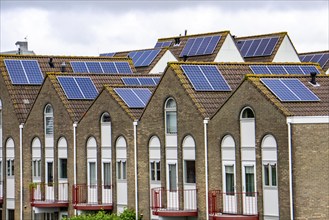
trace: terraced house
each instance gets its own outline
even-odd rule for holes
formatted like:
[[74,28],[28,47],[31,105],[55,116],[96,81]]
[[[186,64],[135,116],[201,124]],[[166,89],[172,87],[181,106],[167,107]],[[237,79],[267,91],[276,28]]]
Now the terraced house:
[[162,38],[158,39],[154,48],[139,50],[102,54],[98,57],[81,57],[22,55],[0,55],[0,141],[0,202],[2,219],[19,219],[52,220],[100,210],[112,213],[120,213],[126,208],[134,209],[146,219],[211,219],[215,220],[232,219],[328,219],[329,196],[329,134],[329,78],[326,74],[327,54],[298,54],[286,32],[243,37],[232,36],[229,30],[209,33]]

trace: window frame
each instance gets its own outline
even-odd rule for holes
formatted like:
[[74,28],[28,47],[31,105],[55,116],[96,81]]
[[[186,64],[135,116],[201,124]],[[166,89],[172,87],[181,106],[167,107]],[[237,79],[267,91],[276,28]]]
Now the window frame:
[[[58,163],[58,167],[59,171],[58,169],[59,174],[58,176],[60,180],[67,180],[68,177],[67,172],[68,174],[67,170],[68,164],[67,158],[59,158],[58,161],[59,159]],[[63,167],[63,163],[61,162],[66,161],[65,164],[65,168],[64,170]],[[65,175],[62,174],[67,174]],[[65,170],[65,173],[64,171]]]
[[[225,191],[226,195],[235,195],[235,168],[234,164],[226,164],[224,165],[225,181]],[[232,176],[233,177],[232,181],[231,181],[233,185],[230,185],[229,187],[228,180],[228,176],[227,176],[228,174]],[[232,172],[230,173],[228,173],[226,168],[228,168],[228,167],[232,168]]]
[[[165,131],[167,135],[176,135],[177,133],[178,128],[177,127],[177,105],[176,101],[172,98],[168,98],[165,103]],[[173,126],[170,119],[174,120],[175,125]],[[173,106],[170,106],[170,104],[173,104]]]
[[[54,134],[54,111],[52,105],[48,104],[47,104],[44,111],[44,131],[46,136],[50,136]],[[50,125],[52,126],[49,126]]]
[[[160,182],[161,180],[161,164],[160,160],[154,160],[150,161],[150,178],[152,182]],[[154,165],[152,170],[152,164]]]
[[[184,160],[184,183],[187,184],[195,184],[196,182],[196,171],[195,160]],[[189,163],[190,162],[194,162],[194,170],[192,170],[193,174],[193,177],[190,177],[190,174],[188,174],[188,167],[187,163]],[[187,181],[190,180],[192,181]],[[190,179],[191,178],[193,179]]]
[[14,169],[15,171],[14,164],[15,160],[13,158],[9,158],[8,160],[7,158],[7,163],[6,168],[7,176],[8,178],[13,177],[15,176]]
[[118,160],[117,163],[117,180],[126,181],[127,179],[127,167],[126,160]]
[[[277,163],[273,162],[267,162],[269,163],[263,162],[262,166],[263,170],[263,183],[264,187],[269,188],[277,188]],[[267,175],[267,179],[266,177],[265,171],[265,167],[267,167],[268,172]],[[276,175],[273,175],[273,168],[274,166],[275,174]],[[272,177],[275,176],[275,178]],[[267,180],[267,183],[266,181]]]

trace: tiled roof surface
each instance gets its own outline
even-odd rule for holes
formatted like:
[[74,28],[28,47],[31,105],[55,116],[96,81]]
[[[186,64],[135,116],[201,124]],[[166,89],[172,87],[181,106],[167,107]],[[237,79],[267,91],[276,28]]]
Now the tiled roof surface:
[[[173,62],[169,64],[169,68],[172,68],[179,79],[182,86],[190,97],[203,117],[209,117],[213,116],[216,112],[224,103],[231,95],[243,81],[245,75],[250,74],[255,76],[250,69],[248,65],[264,65],[264,63],[217,63],[212,62],[208,63],[184,62]],[[195,91],[195,90],[185,74],[184,73],[180,65],[184,64],[210,65],[216,65],[230,86],[232,90],[227,92],[228,91]],[[302,65],[304,64],[298,63],[284,63],[284,65]],[[267,65],[278,65],[281,63],[265,63]],[[322,75],[324,73],[319,66],[317,67]],[[279,75],[282,77],[288,76],[290,75]]]
[[247,36],[239,37],[235,37],[235,42],[237,43],[238,41],[245,40],[249,40],[262,38],[279,37],[278,41],[271,55],[272,56],[265,56],[251,57],[247,57],[243,59],[247,62],[272,62],[285,36],[287,36],[287,32],[280,32],[278,33],[274,33],[261,35]]
[[[323,53],[329,54],[329,50],[325,50],[327,51],[320,51],[312,52],[300,53],[297,55],[301,56],[310,55],[325,54]],[[329,68],[329,60],[328,58],[323,67],[321,68],[325,71],[327,71]]]
[[[183,61],[184,57],[179,57],[187,42],[189,38],[202,37],[217,35],[221,35],[221,38],[216,47],[213,53],[209,55],[205,55],[193,56],[187,57],[187,61],[211,62],[213,62],[215,59],[222,45],[226,38],[230,33],[229,31],[224,31],[220,32],[213,32],[209,33],[192,35],[180,36],[173,37],[163,38],[158,39],[158,42],[169,41],[173,41],[172,45],[168,48],[176,58],[177,60],[182,61]],[[179,38],[180,40],[180,44],[176,46],[174,45],[175,39],[175,38]]]
[[[158,48],[156,49],[160,49],[160,51],[150,65],[148,66],[135,67],[137,72],[137,73],[142,74],[149,74],[150,72],[157,63],[165,53],[168,50],[165,48]],[[132,51],[128,51],[116,52],[114,56],[115,57],[128,57],[129,52],[142,51],[144,50],[134,50]],[[152,49],[143,49],[146,50],[152,50],[155,48],[150,48]]]
[[[72,73],[72,69],[70,65],[70,61],[127,61],[130,63],[132,71],[135,73],[136,71],[132,64],[131,59],[125,58],[119,58],[97,57],[85,57],[63,56],[49,56],[19,55],[0,55],[0,69],[1,75],[5,82],[7,89],[15,110],[15,112],[20,123],[24,123],[31,109],[41,87],[41,85],[13,85],[9,77],[4,61],[6,59],[31,60],[37,60],[44,76],[45,76],[47,72],[61,72],[60,64],[64,62],[66,63],[66,72]],[[51,57],[53,58],[54,68],[51,68],[48,63]]]
[[[121,107],[129,116],[132,120],[134,120],[139,119],[142,114],[144,110],[144,108],[129,108],[126,104],[114,90],[116,88],[133,88],[130,86],[112,86],[106,85],[105,88],[114,99],[115,100],[116,100]],[[148,88],[153,93],[155,89],[155,87],[141,86],[134,86],[134,88]]]
[[320,74],[322,75],[317,75],[316,80],[319,86],[313,86],[310,82],[310,76],[298,75],[299,76],[293,75],[286,76],[283,78],[294,78],[298,79],[318,97],[321,101],[307,102],[282,102],[259,80],[262,78],[282,78],[282,76],[278,76],[258,75],[248,75],[247,79],[269,100],[286,116],[329,116],[329,76],[324,74]]
[[[76,76],[76,74],[49,73],[48,75],[54,87],[71,117],[73,121],[79,121],[87,111],[89,107],[95,100],[72,100],[67,98],[63,90],[56,77],[65,75],[66,76]],[[127,75],[127,74],[89,74],[83,74],[83,76],[90,77],[99,93],[100,93],[105,85],[108,87],[115,86],[123,86],[123,81],[122,83],[121,77],[131,76],[131,74]],[[153,74],[150,76],[140,75],[134,74],[134,76],[143,77],[150,77],[161,76]],[[140,112],[139,111],[132,111],[134,116],[134,112]]]

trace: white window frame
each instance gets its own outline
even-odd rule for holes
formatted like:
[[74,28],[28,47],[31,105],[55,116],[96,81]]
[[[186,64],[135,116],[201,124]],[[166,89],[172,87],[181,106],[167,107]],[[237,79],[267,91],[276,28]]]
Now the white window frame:
[[[67,173],[68,169],[67,168],[68,162],[67,158],[59,158],[58,161],[58,170],[59,174],[58,172],[59,179],[64,180],[65,180],[69,177],[67,177],[68,175],[68,171]],[[63,177],[62,174],[63,174],[62,163],[60,163],[64,160],[66,160],[66,172],[65,170],[66,174],[66,177]]]
[[117,179],[120,180],[127,180],[127,165],[126,160],[118,160],[117,163]]
[[[94,160],[89,160],[88,163],[88,184],[89,186],[93,186],[97,185],[97,162]],[[89,165],[93,164],[95,165],[94,169],[95,175],[95,179],[92,181],[96,181],[94,183],[92,182],[91,175],[91,166]]]
[[[172,98],[168,98],[165,103],[165,131],[167,135],[177,135],[178,128],[176,127],[178,126],[177,121],[177,105],[176,101]],[[175,122],[176,130],[174,131],[168,131],[168,125],[167,121],[168,119],[168,115],[172,115],[170,114],[175,114]],[[170,102],[174,103],[175,106],[174,107],[168,106]]]
[[41,159],[34,159],[32,162],[32,175],[34,179],[40,179],[41,177]]
[[[184,171],[184,183],[187,184],[195,184],[196,182],[196,171],[195,160],[184,160],[184,167],[183,165]],[[188,162],[194,162],[194,181],[192,182],[188,182],[187,179],[188,175],[187,174],[187,165],[186,163]]]
[[[150,161],[150,176],[151,182],[160,182],[161,180],[161,164],[160,160],[154,160]],[[152,172],[154,172],[154,175],[152,175]],[[153,170],[152,167],[152,163],[153,165]]]
[[[267,162],[269,163],[264,162],[262,168],[263,166],[263,183],[264,187],[269,188],[277,188],[277,164],[274,162]],[[266,184],[265,177],[266,177],[265,174],[265,166],[268,166],[268,184]],[[273,183],[273,172],[272,167],[275,166],[275,172],[276,170],[275,177],[275,186]]]
[[[102,165],[102,183],[103,187],[107,188],[111,188],[112,184],[112,164],[110,160],[103,160]],[[109,174],[108,174],[110,179],[109,180],[110,183],[105,183],[105,164],[109,164],[110,168],[109,166],[109,172],[110,170]]]
[[7,176],[8,178],[13,177],[14,177],[14,161],[15,163],[14,159],[7,159],[7,166],[6,164],[7,172]]
[[[46,136],[52,136],[54,133],[54,120],[53,107],[49,104],[47,104],[44,111],[44,127]],[[49,126],[48,122],[50,122],[51,123],[51,127],[47,127]],[[52,132],[49,132],[50,131]]]

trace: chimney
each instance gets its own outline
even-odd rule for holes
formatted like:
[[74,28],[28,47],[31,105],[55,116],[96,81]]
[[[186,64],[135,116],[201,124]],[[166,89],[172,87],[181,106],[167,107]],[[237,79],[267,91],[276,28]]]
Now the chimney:
[[19,55],[21,52],[28,51],[28,42],[26,41],[18,41],[14,44],[17,46],[18,46]]
[[178,37],[174,39],[175,41],[175,43],[173,44],[178,45],[180,44],[180,38]]
[[310,83],[313,85],[317,85],[316,78],[316,74],[318,73],[314,72],[311,72],[310,75],[311,75],[311,79]]
[[186,62],[187,61],[187,57],[189,56],[185,55],[183,57],[183,61]]
[[64,62],[62,62],[60,68],[61,68],[61,72],[66,72],[66,63]]
[[187,30],[185,30],[185,37],[187,34]]
[[51,56],[49,59],[49,63],[48,61],[50,67],[53,68],[54,68],[53,58]]

